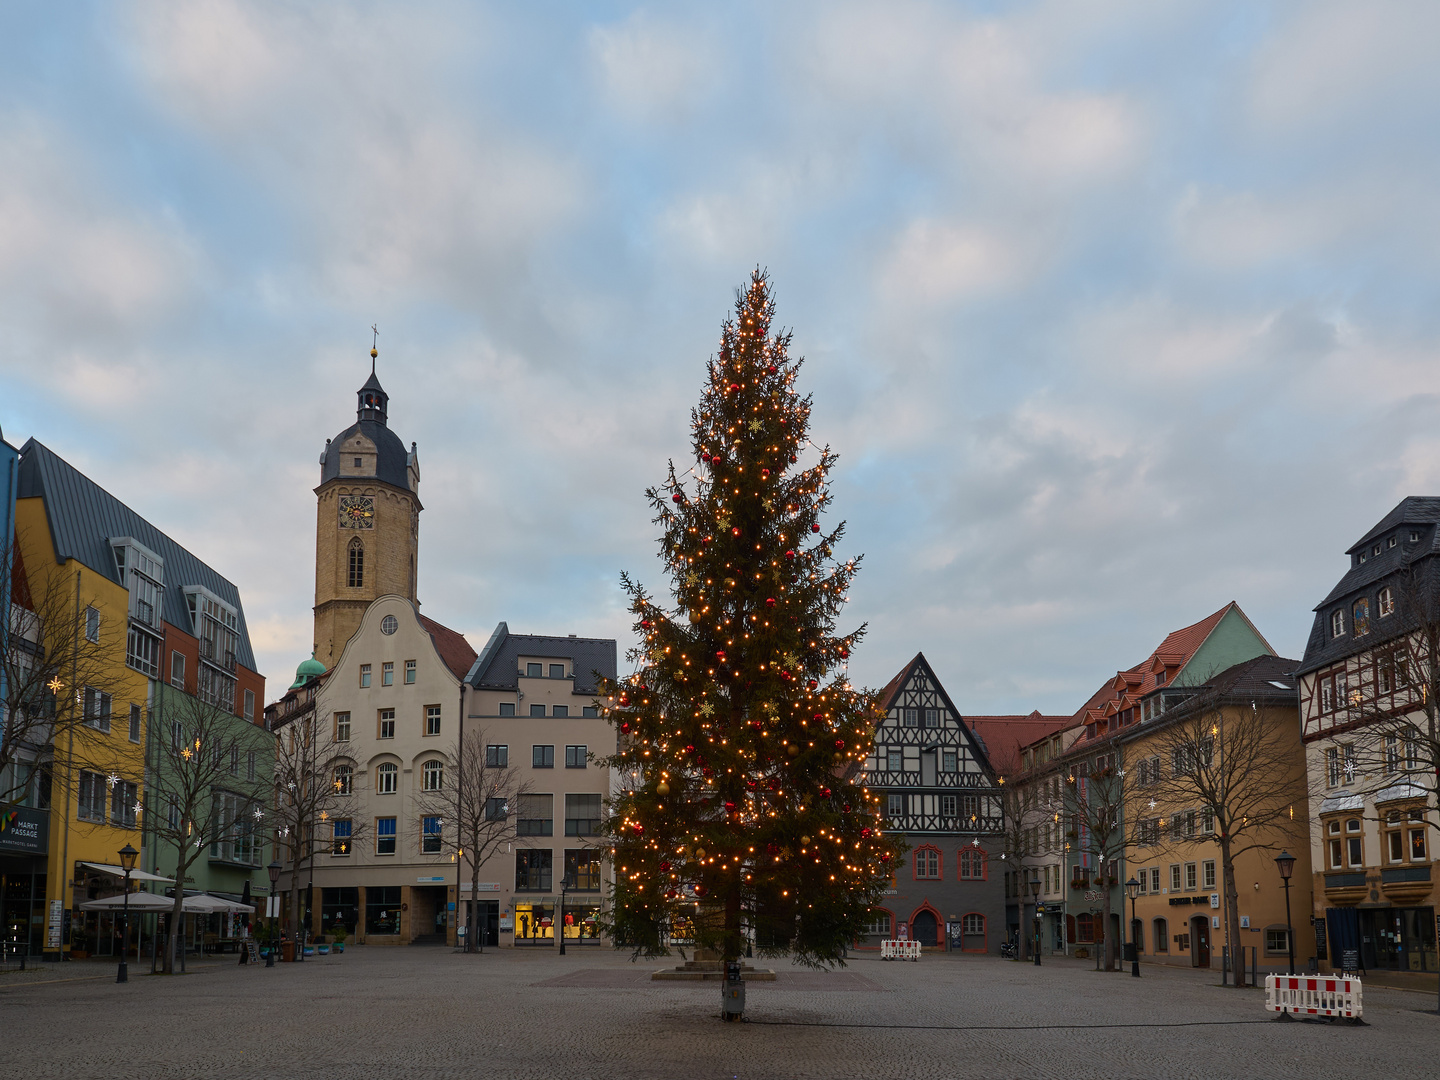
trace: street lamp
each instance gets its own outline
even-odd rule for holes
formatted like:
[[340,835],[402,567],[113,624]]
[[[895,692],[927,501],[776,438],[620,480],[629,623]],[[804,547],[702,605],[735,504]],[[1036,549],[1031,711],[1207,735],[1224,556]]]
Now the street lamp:
[[560,937],[559,955],[566,955],[566,946],[564,930],[565,906],[566,895],[569,888],[573,886],[571,877],[567,875],[562,878],[561,887],[561,901],[559,913],[559,917],[556,921],[557,925],[557,931]]
[[1287,942],[1289,949],[1289,967],[1288,974],[1294,975],[1294,953],[1293,928],[1291,924],[1290,885],[1296,858],[1285,851],[1275,858],[1285,892],[1287,924]]
[[1135,929],[1136,925],[1135,905],[1141,883],[1132,875],[1124,885],[1131,902],[1132,917],[1131,922],[1132,973],[1132,977],[1140,977],[1140,973],[1138,961],[1138,941]]
[[267,865],[267,870],[271,884],[270,898],[266,903],[272,906],[275,913],[270,919],[270,946],[267,952],[265,967],[269,968],[274,966],[274,956],[278,943],[276,937],[276,925],[279,909],[277,886],[282,867],[278,860],[272,859],[271,863]]
[[128,948],[129,940],[128,903],[130,888],[130,876],[134,869],[139,852],[128,843],[120,850],[119,855],[124,873],[123,928],[121,954],[117,975],[117,983],[124,983],[128,981]]
[[1038,876],[1031,878],[1030,885],[1035,908],[1034,915],[1034,966],[1041,966],[1041,917],[1038,898],[1041,887],[1041,882]]

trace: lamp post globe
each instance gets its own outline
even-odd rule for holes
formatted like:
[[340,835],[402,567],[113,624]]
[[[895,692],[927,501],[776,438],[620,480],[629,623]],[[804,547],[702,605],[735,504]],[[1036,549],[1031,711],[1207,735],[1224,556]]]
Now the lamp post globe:
[[1293,931],[1290,901],[1290,886],[1296,858],[1288,853],[1288,850],[1284,850],[1275,859],[1285,892],[1288,956],[1288,974],[1294,975],[1294,950]]
[[124,874],[123,925],[120,956],[116,983],[124,983],[128,981],[128,956],[129,936],[128,907],[130,887],[130,876],[134,869],[139,852],[128,842],[118,853]]
[[1131,973],[1133,977],[1140,977],[1138,961],[1139,942],[1136,932],[1137,921],[1136,923],[1135,905],[1141,883],[1132,875],[1124,885],[1131,902],[1131,929],[1132,969]]

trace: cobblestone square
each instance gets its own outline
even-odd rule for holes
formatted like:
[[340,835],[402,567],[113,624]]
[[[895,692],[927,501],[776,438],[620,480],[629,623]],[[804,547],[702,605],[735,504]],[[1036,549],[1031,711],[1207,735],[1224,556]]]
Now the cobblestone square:
[[350,949],[345,954],[268,969],[207,960],[178,978],[150,977],[139,964],[127,985],[116,985],[109,965],[81,963],[0,980],[0,1076],[36,1078],[352,1078],[356,1077],[643,1078],[722,1080],[840,1077],[1282,1077],[1432,1075],[1440,1043],[1440,1021],[1431,995],[1378,987],[1365,991],[1365,1026],[1274,1023],[1263,1010],[1261,991],[1219,988],[1214,973],[1145,967],[1142,978],[1097,972],[1085,962],[1048,962],[1041,968],[985,957],[927,957],[919,963],[889,963],[863,956],[835,977],[776,964],[777,982],[749,986],[746,1024],[720,1022],[718,984],[652,983],[647,975],[663,963],[636,963],[610,951],[575,950],[565,957],[504,950],[469,957],[434,948]]

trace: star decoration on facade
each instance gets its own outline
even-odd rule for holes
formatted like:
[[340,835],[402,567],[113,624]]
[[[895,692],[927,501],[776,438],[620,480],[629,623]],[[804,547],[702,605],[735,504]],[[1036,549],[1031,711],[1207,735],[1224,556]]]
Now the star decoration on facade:
[[256,821],[262,820],[263,815],[263,811],[261,807],[256,807],[253,811],[253,816]]
[[191,750],[187,747],[181,750],[182,758],[189,760],[193,755]]
[[284,826],[279,830],[279,834],[282,838],[284,837],[288,837],[288,826]]
[[319,816],[321,821],[325,821],[328,820],[328,812],[323,810],[322,809]]
[[138,801],[133,805],[132,809],[134,813],[138,816],[142,813],[143,807],[140,801],[136,800]]
[[46,684],[48,689],[54,694],[58,695],[65,685],[56,675],[50,682]]
[[107,780],[108,785],[112,790],[118,782],[120,782],[121,778],[117,773],[112,772],[108,775]]

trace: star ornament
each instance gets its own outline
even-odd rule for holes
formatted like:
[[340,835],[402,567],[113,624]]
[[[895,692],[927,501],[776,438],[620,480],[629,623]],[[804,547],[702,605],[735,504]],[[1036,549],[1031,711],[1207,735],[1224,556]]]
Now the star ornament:
[[699,711],[702,716],[708,717],[713,715],[714,709],[712,704],[708,701],[707,701],[702,704]]
[[120,782],[121,778],[117,773],[112,772],[108,775],[107,780],[108,785],[112,790],[118,782]]
[[57,694],[64,688],[64,684],[57,675],[50,682],[45,685],[52,693]]
[[759,432],[763,426],[759,419],[752,419],[749,423],[749,430],[752,432]]
[[688,587],[694,587],[698,585],[700,580],[699,575],[693,571],[686,576],[685,581]]

